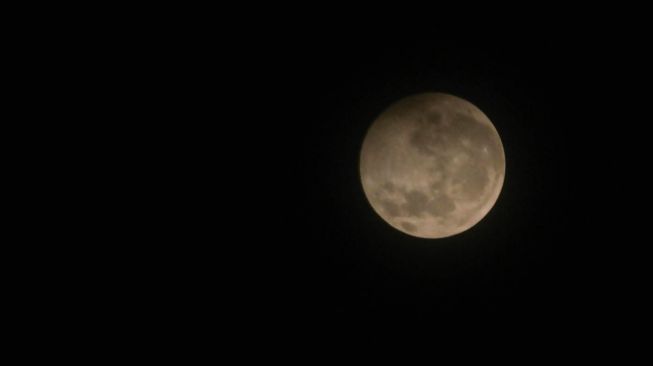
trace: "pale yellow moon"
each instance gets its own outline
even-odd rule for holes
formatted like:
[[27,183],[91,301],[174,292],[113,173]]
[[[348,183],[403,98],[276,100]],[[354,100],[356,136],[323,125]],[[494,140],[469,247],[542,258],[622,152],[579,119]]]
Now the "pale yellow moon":
[[391,105],[373,122],[364,139],[360,156],[360,174],[364,192],[373,209],[391,226],[409,235],[424,238],[444,238],[466,231],[485,217],[497,201],[504,182],[505,170],[505,154],[499,134],[490,120],[482,111],[468,101],[452,95],[441,93],[427,93],[406,97]]

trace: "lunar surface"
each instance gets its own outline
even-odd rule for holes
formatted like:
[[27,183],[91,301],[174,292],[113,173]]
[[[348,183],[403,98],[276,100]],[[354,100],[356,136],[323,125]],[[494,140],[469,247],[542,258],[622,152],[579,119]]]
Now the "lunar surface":
[[390,106],[371,125],[364,140],[360,157],[360,172],[364,192],[374,210],[391,226],[409,235],[424,238],[441,238],[451,236],[467,230],[479,222],[491,209],[499,196],[504,181],[505,169],[505,155],[499,134],[487,116],[478,108],[466,100],[444,93],[427,93],[407,97]]

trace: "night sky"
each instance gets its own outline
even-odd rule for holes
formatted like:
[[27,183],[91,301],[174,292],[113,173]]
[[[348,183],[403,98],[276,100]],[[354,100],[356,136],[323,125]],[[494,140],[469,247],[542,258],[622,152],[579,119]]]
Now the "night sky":
[[[324,351],[310,353],[319,358],[342,343],[419,344],[437,357],[437,338],[448,338],[474,353],[470,338],[500,344],[499,349],[520,349],[523,342],[546,348],[560,343],[578,351],[581,343],[594,355],[620,342],[636,345],[650,333],[651,189],[651,30],[642,31],[650,22],[612,16],[594,17],[589,6],[562,25],[559,17],[543,17],[543,22],[526,27],[539,10],[503,13],[525,24],[513,25],[476,11],[493,24],[486,28],[463,13],[424,12],[431,19],[419,23],[411,17],[377,18],[366,11],[346,27],[339,16],[271,3],[272,12],[252,4],[239,15],[224,9],[196,9],[183,14],[176,7],[149,7],[140,15],[121,7],[117,11],[134,16],[135,30],[125,27],[118,16],[98,25],[98,34],[64,19],[33,31],[51,47],[14,37],[36,55],[9,55],[29,59],[26,70],[6,69],[39,98],[23,98],[19,89],[8,92],[27,101],[18,124],[26,128],[27,144],[11,133],[5,136],[21,145],[7,159],[22,166],[16,177],[28,181],[26,193],[6,191],[39,220],[24,220],[21,212],[8,214],[28,224],[18,227],[27,265],[10,255],[5,258],[19,267],[9,271],[8,286],[22,287],[17,296],[7,292],[9,302],[28,309],[26,315],[7,312],[23,329],[11,336],[41,354],[51,355],[30,339],[36,337],[68,354],[105,347],[100,356],[122,349],[142,351],[146,358],[180,351],[185,362],[201,348],[218,358],[231,349],[237,361],[252,354],[271,361],[271,351],[294,355],[318,345]],[[499,133],[505,153],[505,179],[498,201],[482,220],[464,233],[440,239],[420,239],[391,228],[373,209],[364,194],[359,171],[360,150],[368,127],[391,104],[410,95],[435,92],[452,94],[471,102],[488,116]],[[446,17],[456,24],[428,31],[412,30],[411,25],[430,27]],[[95,12],[85,16],[69,15],[96,24]],[[54,30],[68,24],[71,34],[61,35]],[[33,161],[21,162],[15,155],[35,155]],[[14,277],[35,277],[26,286]],[[157,16],[157,9],[174,13]]]
[[[629,312],[626,299],[635,284],[622,278],[631,267],[623,258],[634,246],[629,234],[623,231],[624,198],[614,193],[628,191],[629,171],[620,156],[630,132],[613,126],[626,97],[618,92],[630,60],[613,65],[605,56],[626,50],[603,39],[532,37],[527,41],[487,39],[457,40],[441,37],[424,37],[420,39],[388,39],[323,36],[307,42],[288,40],[261,46],[253,54],[272,60],[257,71],[265,80],[264,87],[251,94],[265,100],[263,110],[271,116],[254,124],[263,128],[255,140],[264,142],[266,158],[260,172],[271,219],[260,230],[252,226],[252,235],[262,236],[257,262],[260,271],[250,275],[255,283],[253,313],[260,304],[266,319],[280,327],[318,338],[377,338],[395,327],[420,329],[413,334],[431,334],[446,326],[512,330],[517,334],[600,330],[616,323]],[[358,170],[360,148],[367,128],[389,104],[405,96],[425,92],[445,92],[467,99],[487,114],[501,135],[506,157],[506,178],[500,197],[491,212],[471,230],[449,238],[429,240],[410,237],[390,227],[372,209],[364,196]]]

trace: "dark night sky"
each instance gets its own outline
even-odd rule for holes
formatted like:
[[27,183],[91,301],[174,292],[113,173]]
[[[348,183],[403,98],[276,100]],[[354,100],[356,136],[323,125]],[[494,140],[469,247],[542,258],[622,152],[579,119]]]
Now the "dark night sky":
[[[253,173],[255,181],[264,180],[271,220],[251,233],[258,237],[255,281],[254,304],[262,304],[267,320],[303,334],[325,337],[356,337],[399,327],[418,325],[423,332],[452,324],[493,324],[505,328],[544,333],[562,329],[589,332],[619,323],[637,286],[624,271],[630,270],[627,253],[634,249],[634,239],[622,229],[629,203],[615,192],[626,192],[632,174],[622,154],[632,130],[615,128],[615,122],[628,118],[622,108],[632,97],[616,92],[630,82],[637,58],[615,40],[600,38],[532,36],[527,41],[487,39],[456,40],[443,37],[399,39],[324,36],[312,38],[310,42],[287,40],[255,47],[247,65],[257,76],[254,100],[264,99],[257,112],[270,116],[246,127],[261,130],[253,140],[265,149],[265,163]],[[463,234],[439,240],[414,239],[395,230],[375,214],[364,197],[358,174],[359,151],[367,127],[386,106],[407,95],[433,91],[451,93],[471,101],[488,115],[501,135],[506,155],[506,180],[497,204],[483,221]],[[623,55],[617,63],[610,61],[615,54]]]
[[[24,205],[53,223],[54,229],[32,223],[25,233],[42,232],[47,238],[23,247],[39,253],[50,266],[35,282],[52,284],[52,294],[42,295],[37,287],[24,286],[24,291],[40,294],[29,317],[50,316],[62,324],[48,330],[59,340],[59,330],[75,332],[90,342],[135,349],[148,342],[156,345],[151,354],[165,354],[184,341],[193,347],[224,348],[223,338],[243,345],[243,354],[269,355],[263,349],[295,351],[319,344],[329,347],[336,341],[410,341],[452,336],[452,329],[463,335],[461,345],[473,335],[489,341],[518,340],[546,345],[552,340],[574,346],[583,341],[593,350],[651,327],[647,325],[650,257],[650,216],[650,77],[649,39],[640,41],[642,33],[597,17],[595,29],[573,17],[565,30],[554,17],[531,27],[506,25],[506,34],[492,33],[468,19],[454,19],[456,26],[426,33],[366,15],[372,22],[355,32],[324,12],[322,24],[295,10],[271,5],[286,18],[253,6],[238,18],[225,11],[193,9],[189,16],[156,16],[150,7],[142,17],[159,25],[137,20],[133,31],[112,18],[99,35],[73,25],[69,36],[52,35],[52,49],[41,51],[31,67],[49,77],[24,87],[46,95],[52,105],[35,103],[25,110],[42,110],[45,128],[24,122],[56,147],[39,153],[38,161],[52,159],[54,174],[38,176],[32,192],[58,197],[55,204]],[[480,108],[492,120],[502,139],[506,160],[505,182],[497,203],[484,219],[463,234],[436,240],[413,238],[392,228],[375,213],[364,196],[359,174],[359,153],[367,128],[388,105],[404,97],[423,92],[443,92],[462,97]],[[68,325],[68,314],[84,323],[80,331]],[[425,26],[448,15],[436,12]],[[27,266],[11,275],[19,277],[32,270]],[[106,331],[108,343],[91,336]],[[41,336],[39,328],[25,327],[26,331]],[[524,13],[519,17],[527,24],[533,14]],[[78,197],[81,205],[70,204],[69,196]],[[518,343],[505,341],[504,346],[518,349]],[[25,164],[27,170],[39,171],[39,166]],[[58,88],[75,89],[69,96]],[[89,38],[76,42],[77,33]],[[51,33],[39,30],[38,39]],[[51,130],[67,136],[60,140]],[[67,124],[68,117],[81,123]]]

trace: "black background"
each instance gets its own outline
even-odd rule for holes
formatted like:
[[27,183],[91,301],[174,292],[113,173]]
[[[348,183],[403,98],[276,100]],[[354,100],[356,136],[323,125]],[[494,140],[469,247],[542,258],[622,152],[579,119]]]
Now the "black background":
[[[383,338],[396,327],[413,329],[399,334],[434,335],[450,328],[554,334],[563,339],[576,331],[589,335],[619,325],[633,303],[629,300],[636,282],[625,273],[637,267],[624,260],[634,248],[632,238],[624,223],[638,221],[629,213],[636,200],[626,199],[635,160],[623,159],[632,142],[628,119],[625,107],[634,97],[617,91],[630,82],[627,76],[640,60],[629,54],[629,48],[605,38],[532,36],[526,40],[489,38],[454,39],[440,36],[398,38],[314,36],[312,37],[310,42],[288,39],[254,48],[254,61],[271,55],[273,62],[250,62],[262,87],[251,92],[252,100],[266,100],[259,106],[263,120],[247,120],[242,126],[259,132],[253,142],[264,148],[263,161],[253,156],[252,191],[254,202],[265,202],[265,216],[249,229],[256,245],[257,269],[250,279],[257,283],[251,310],[285,329],[302,329],[297,333],[323,338]],[[465,233],[440,240],[424,240],[405,235],[387,225],[371,208],[363,193],[358,170],[360,148],[367,128],[385,107],[406,95],[437,91],[451,93],[471,101],[488,115],[501,135],[506,155],[506,180],[498,202],[485,219]],[[620,55],[619,63],[610,62],[615,54]],[[259,212],[250,205],[244,212]]]
[[[47,100],[31,108],[45,113],[45,126],[35,133],[51,145],[38,158],[53,170],[33,181],[33,191],[54,201],[34,211],[52,223],[24,231],[43,233],[47,239],[38,254],[48,265],[34,282],[52,291],[39,291],[32,311],[67,326],[67,313],[90,332],[112,330],[135,345],[182,339],[192,344],[215,346],[217,333],[257,352],[261,343],[271,348],[328,345],[342,340],[378,342],[453,337],[458,332],[461,345],[474,336],[489,341],[540,339],[570,344],[624,341],[646,327],[649,245],[645,235],[648,229],[649,107],[650,64],[645,33],[624,17],[617,24],[599,19],[591,26],[573,18],[564,28],[555,17],[531,26],[505,24],[506,33],[468,21],[426,32],[403,27],[414,22],[353,22],[365,31],[345,27],[336,16],[315,24],[306,16],[217,19],[213,13],[155,17],[149,10],[133,17],[132,28],[111,23],[92,33],[72,23],[67,34],[40,32],[37,38],[48,43],[29,64]],[[446,92],[469,100],[489,116],[500,134],[506,154],[506,180],[496,205],[483,220],[465,233],[439,240],[414,239],[390,227],[372,210],[363,193],[358,170],[360,148],[367,128],[388,105],[406,96],[425,92]],[[56,117],[76,123],[49,123]],[[68,245],[51,245],[55,240],[69,241]],[[443,12],[424,26],[446,17]]]
[[[488,341],[505,334],[528,342],[532,336],[575,342],[579,336],[590,342],[637,328],[645,294],[646,244],[635,232],[645,226],[646,215],[638,214],[645,198],[646,104],[647,59],[643,48],[622,32],[542,28],[493,35],[474,28],[471,36],[452,36],[452,31],[385,36],[373,30],[362,32],[303,24],[293,28],[257,28],[251,36],[225,34],[180,40],[171,61],[180,60],[171,78],[153,78],[174,97],[156,102],[169,124],[152,125],[172,138],[158,140],[167,154],[162,162],[172,199],[158,201],[154,207],[182,220],[165,225],[167,219],[155,224],[155,232],[163,233],[165,245],[153,244],[149,252],[166,259],[154,262],[166,279],[155,280],[172,303],[197,323],[231,324],[236,339],[300,345],[346,340],[428,339],[457,331],[466,335],[485,334]],[[364,196],[359,175],[359,153],[367,128],[388,105],[406,96],[425,92],[445,92],[467,99],[489,116],[500,134],[506,154],[506,180],[496,205],[483,220],[465,233],[439,240],[416,239],[391,228],[374,212]]]

